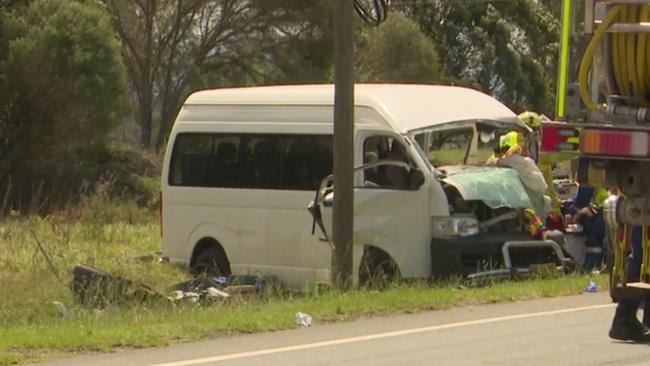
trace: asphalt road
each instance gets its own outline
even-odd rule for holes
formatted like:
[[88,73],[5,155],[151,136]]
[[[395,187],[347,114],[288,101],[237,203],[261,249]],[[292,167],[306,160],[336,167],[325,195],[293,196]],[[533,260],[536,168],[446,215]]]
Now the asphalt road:
[[473,365],[650,365],[650,346],[611,341],[607,336],[614,308],[605,292],[570,297],[504,304],[469,307],[411,315],[364,319],[344,324],[324,325],[273,333],[224,337],[205,342],[176,345],[164,348],[132,351],[50,362],[42,365],[54,366],[105,365],[141,366],[248,365],[318,366],[331,365],[452,365],[456,366]]

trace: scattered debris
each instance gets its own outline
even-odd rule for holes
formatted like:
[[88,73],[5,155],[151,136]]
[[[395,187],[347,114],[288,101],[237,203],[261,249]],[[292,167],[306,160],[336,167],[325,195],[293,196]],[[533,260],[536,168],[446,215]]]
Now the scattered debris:
[[300,312],[295,313],[295,318],[296,324],[305,327],[311,327],[313,323],[313,320],[311,316],[307,314]]
[[228,277],[204,277],[188,281],[182,282],[173,286],[174,293],[171,299],[174,301],[186,301],[194,303],[199,303],[203,304],[229,298],[233,295],[238,286],[226,286],[228,282]]
[[103,307],[109,304],[126,301],[132,301],[141,302],[151,300],[157,300],[166,301],[166,298],[156,292],[148,286],[141,284],[137,284],[129,280],[114,276],[93,268],[79,264],[73,268],[73,278],[71,286],[79,301],[83,304],[98,307]]
[[228,293],[232,295],[245,296],[250,296],[257,295],[258,291],[255,285],[232,285],[234,286],[229,286],[224,289],[228,292]]
[[208,297],[213,298],[227,298],[231,296],[230,294],[222,290],[218,289],[214,287],[211,287],[206,290],[207,294]]
[[266,286],[266,280],[258,276],[203,277],[175,284],[170,289],[170,296],[166,297],[155,291],[147,285],[139,284],[129,280],[103,272],[97,269],[80,264],[74,267],[71,286],[78,300],[84,305],[102,309],[109,304],[124,302],[143,302],[151,300],[159,300],[170,303],[178,303],[185,302],[206,305],[232,298],[251,297],[261,296]]
[[[203,305],[209,304],[235,297],[250,296],[257,296],[257,291],[254,285],[237,285],[224,287],[218,286],[205,286],[200,283],[198,287],[193,287],[194,291],[175,290],[172,297],[170,299],[177,302],[186,301]],[[204,284],[210,282],[201,282]]]
[[208,289],[208,288],[215,287],[213,288],[223,287],[224,283],[219,282],[215,279],[210,277],[201,277],[199,278],[179,283],[172,286],[172,289],[176,291],[189,292],[197,292],[199,293]]
[[53,301],[53,303],[56,307],[60,314],[65,318],[69,318],[71,315],[69,311],[67,309],[64,304],[58,301]]
[[197,292],[193,292],[189,291],[188,292],[180,291],[176,290],[178,291],[174,291],[173,295],[170,299],[170,300],[175,301],[179,301],[184,300],[192,303],[196,303],[199,302],[199,298],[201,297],[201,294]]
[[592,293],[594,293],[598,291],[598,287],[596,283],[593,281],[591,281],[585,289],[585,292]]

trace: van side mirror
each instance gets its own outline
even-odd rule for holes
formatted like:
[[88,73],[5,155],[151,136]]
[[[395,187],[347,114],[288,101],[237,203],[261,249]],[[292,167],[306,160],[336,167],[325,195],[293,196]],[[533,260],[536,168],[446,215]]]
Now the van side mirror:
[[425,179],[424,175],[420,170],[413,168],[409,171],[408,182],[408,189],[411,190],[416,190],[420,188],[424,183]]

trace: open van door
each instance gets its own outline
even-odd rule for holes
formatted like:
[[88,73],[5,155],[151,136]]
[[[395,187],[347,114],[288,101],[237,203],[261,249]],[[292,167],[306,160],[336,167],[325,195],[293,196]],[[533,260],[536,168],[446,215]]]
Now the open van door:
[[[354,189],[354,244],[363,246],[362,258],[353,258],[356,266],[365,259],[376,264],[377,259],[368,256],[384,256],[383,260],[390,260],[404,277],[428,277],[430,273],[430,262],[429,243],[431,237],[429,191],[426,186],[424,174],[419,170],[402,161],[392,160],[378,160],[355,168],[355,177],[364,179],[354,179],[359,183]],[[333,177],[329,176],[323,180],[309,209],[314,218],[313,231],[318,226],[322,235],[331,243],[333,200]],[[361,250],[357,247],[354,252],[358,254]]]

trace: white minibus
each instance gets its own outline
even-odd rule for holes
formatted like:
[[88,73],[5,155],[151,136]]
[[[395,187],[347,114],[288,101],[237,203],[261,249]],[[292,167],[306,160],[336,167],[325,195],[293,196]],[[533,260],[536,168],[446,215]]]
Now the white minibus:
[[[332,171],[332,146],[334,86],[329,84],[250,87],[198,91],[190,95],[181,108],[172,130],[165,156],[162,177],[162,251],[165,258],[199,272],[208,271],[213,274],[275,276],[293,288],[303,288],[313,282],[330,282],[332,252],[327,236],[331,223],[331,203],[320,189],[321,183]],[[557,253],[557,246],[544,242],[531,248],[531,237],[522,230],[521,211],[532,206],[537,199],[512,169],[484,166],[502,134],[515,130],[525,135],[530,132],[511,110],[492,97],[468,88],[431,85],[379,84],[360,84],[355,86],[354,141],[355,187],[354,258],[355,280],[367,278],[370,272],[390,262],[391,270],[405,278],[419,278],[472,273],[494,266],[524,266],[526,261],[548,262]],[[323,229],[312,234],[314,219],[307,208],[317,192],[318,222]],[[504,245],[512,246],[521,243],[524,254],[503,259]]]

